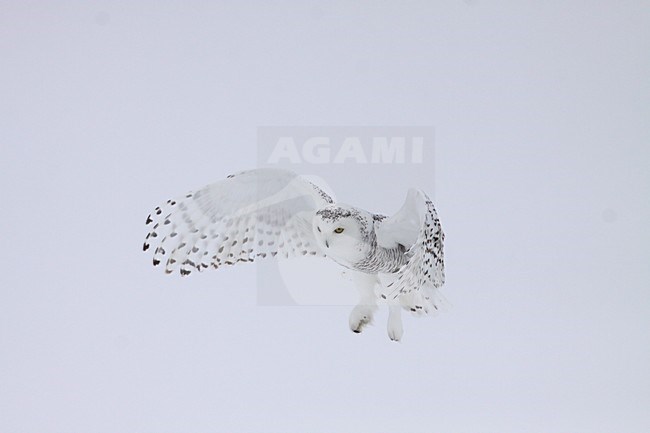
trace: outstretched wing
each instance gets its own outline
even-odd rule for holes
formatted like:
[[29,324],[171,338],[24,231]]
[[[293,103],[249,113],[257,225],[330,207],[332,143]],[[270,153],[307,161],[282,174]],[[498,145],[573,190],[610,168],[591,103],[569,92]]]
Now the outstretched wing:
[[381,297],[395,299],[399,298],[403,305],[416,313],[428,313],[432,307],[436,311],[443,300],[436,290],[443,285],[445,280],[443,243],[444,237],[439,218],[432,202],[426,194],[420,190],[411,189],[403,206],[396,214],[382,221],[376,231],[378,244],[387,248],[395,248],[399,243],[407,249],[408,262],[397,272],[396,277],[386,288],[388,292]]
[[240,262],[249,262],[258,257],[282,255],[286,257],[307,255],[324,256],[318,247],[312,231],[312,219],[317,209],[333,202],[331,197],[310,182],[287,170],[275,169],[256,169],[236,174],[177,199],[172,199],[157,208],[147,217],[146,224],[151,227],[143,246],[144,251],[153,250],[153,266],[163,265],[167,274],[178,270],[181,275],[188,275],[193,270],[201,271],[209,267],[215,268]]

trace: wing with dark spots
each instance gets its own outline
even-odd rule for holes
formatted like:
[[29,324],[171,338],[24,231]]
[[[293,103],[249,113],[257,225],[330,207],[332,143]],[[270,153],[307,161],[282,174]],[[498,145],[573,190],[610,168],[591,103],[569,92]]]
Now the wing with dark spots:
[[408,194],[406,202],[400,211],[393,216],[382,221],[377,230],[378,243],[388,246],[399,244],[406,246],[407,250],[408,262],[400,268],[392,282],[387,284],[385,293],[381,297],[395,299],[399,298],[405,307],[415,313],[424,313],[437,310],[442,299],[437,291],[444,283],[445,279],[444,264],[444,234],[435,208],[432,202],[423,191],[411,189]]
[[167,273],[178,272],[182,275],[241,262],[251,262],[258,258],[280,255],[285,257],[309,255],[314,256],[323,256],[312,233],[312,218],[317,210],[331,203],[332,199],[319,188],[289,171],[277,169],[257,169],[236,174],[177,199],[173,199],[158,207],[145,220],[150,229],[143,246],[143,251],[153,251],[153,266],[163,265]]

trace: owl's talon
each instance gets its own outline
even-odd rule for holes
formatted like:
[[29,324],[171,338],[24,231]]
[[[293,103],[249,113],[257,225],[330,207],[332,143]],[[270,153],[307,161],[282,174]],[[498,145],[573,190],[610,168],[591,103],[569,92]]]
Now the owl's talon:
[[376,309],[376,306],[368,305],[357,305],[352,311],[350,315],[349,321],[350,329],[356,333],[360,333],[363,329],[367,325],[372,323],[374,310]]

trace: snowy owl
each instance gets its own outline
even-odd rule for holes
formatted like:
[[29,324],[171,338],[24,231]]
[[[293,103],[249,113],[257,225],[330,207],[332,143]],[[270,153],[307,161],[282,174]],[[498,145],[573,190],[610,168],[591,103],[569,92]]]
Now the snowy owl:
[[392,217],[371,213],[355,207],[334,202],[332,198],[316,185],[290,171],[279,169],[262,168],[238,173],[157,207],[145,220],[150,229],[143,246],[143,251],[153,251],[153,265],[163,267],[167,273],[179,272],[183,276],[195,271],[253,261],[257,258],[308,256],[326,257],[348,269],[360,293],[360,300],[349,315],[349,327],[354,332],[359,334],[371,321],[380,301],[389,305],[388,333],[390,340],[399,341],[403,334],[401,315],[402,307],[418,316],[432,314],[440,308],[443,299],[438,290],[445,281],[443,246],[444,236],[434,205],[422,190],[410,189],[403,207]]

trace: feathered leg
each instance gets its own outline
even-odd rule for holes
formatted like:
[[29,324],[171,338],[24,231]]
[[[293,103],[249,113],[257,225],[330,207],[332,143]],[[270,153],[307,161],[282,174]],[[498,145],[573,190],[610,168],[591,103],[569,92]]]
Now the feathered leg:
[[399,304],[389,304],[389,315],[387,328],[389,337],[392,341],[400,341],[403,335],[403,329],[401,316],[401,312],[402,306]]
[[352,272],[352,278],[360,293],[360,301],[354,308],[351,313],[349,319],[349,325],[351,330],[356,333],[360,333],[364,327],[372,322],[374,313],[377,309],[377,297],[375,292],[375,288],[378,282],[377,275],[358,272]]

